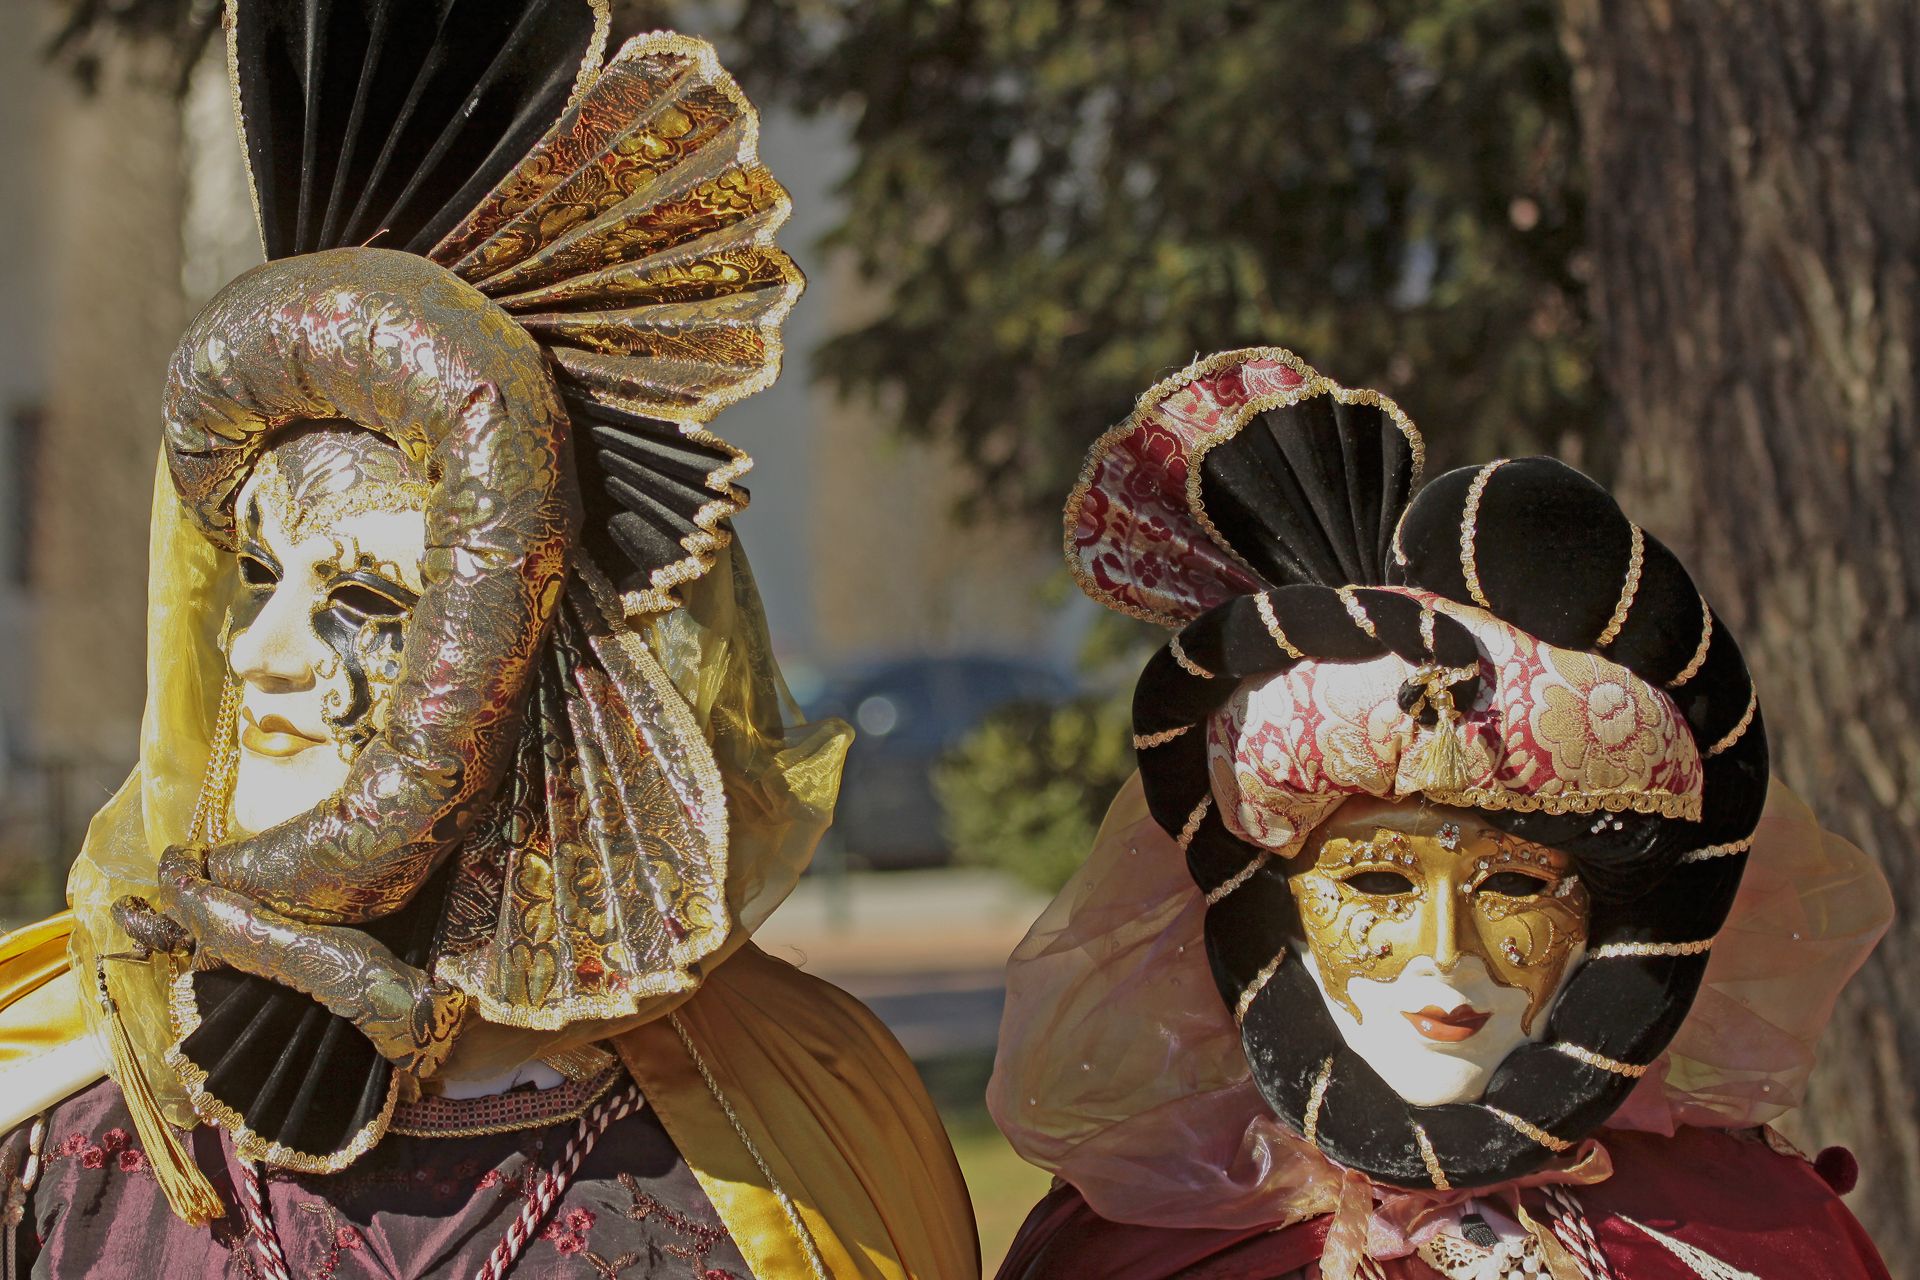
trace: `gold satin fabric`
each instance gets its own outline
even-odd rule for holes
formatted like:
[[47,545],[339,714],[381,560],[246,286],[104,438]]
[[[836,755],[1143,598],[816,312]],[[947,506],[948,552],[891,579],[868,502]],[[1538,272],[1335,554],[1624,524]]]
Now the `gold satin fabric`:
[[14,1072],[85,1036],[86,1030],[67,958],[67,944],[73,922],[70,911],[14,931],[0,938],[0,1080],[11,1078]]
[[797,1213],[828,1277],[839,1280],[967,1280],[980,1276],[978,1240],[967,1191],[940,1119],[904,1051],[870,1011],[844,991],[748,946],[719,968],[672,1017],[653,1020],[615,1040],[620,1055],[698,1178],[756,1277],[802,1278],[819,1274],[787,1208]]

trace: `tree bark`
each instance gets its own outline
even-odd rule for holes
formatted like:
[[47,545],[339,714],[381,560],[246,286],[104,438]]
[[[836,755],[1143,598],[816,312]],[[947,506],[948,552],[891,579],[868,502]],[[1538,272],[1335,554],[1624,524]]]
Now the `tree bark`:
[[1846,1143],[1861,1157],[1862,1185],[1850,1200],[1898,1274],[1920,1246],[1920,829],[1920,520],[1920,455],[1916,455],[1916,284],[1920,282],[1920,9],[1907,0],[1563,0],[1565,42],[1574,67],[1591,195],[1590,222],[1604,376],[1615,401],[1628,510],[1676,549],[1741,640],[1764,699],[1777,773],[1803,795],[1827,824],[1878,856],[1901,915],[1840,1004],[1792,1134],[1809,1143]]

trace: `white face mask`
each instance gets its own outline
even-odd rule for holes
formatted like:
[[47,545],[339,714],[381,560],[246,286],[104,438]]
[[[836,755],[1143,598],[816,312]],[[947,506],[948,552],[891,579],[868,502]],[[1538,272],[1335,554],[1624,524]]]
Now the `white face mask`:
[[270,452],[239,493],[236,510],[241,586],[230,616],[226,651],[229,668],[243,686],[237,730],[239,751],[232,805],[234,824],[244,832],[259,832],[312,808],[339,790],[358,751],[384,724],[392,685],[398,674],[401,632],[420,591],[426,525],[418,492],[369,479],[357,471],[370,446],[364,440],[328,455],[326,435],[299,440],[304,448],[284,458]]
[[1417,1107],[1479,1100],[1498,1067],[1515,1048],[1545,1036],[1552,1004],[1584,955],[1588,899],[1564,854],[1515,839],[1482,822],[1472,811],[1361,797],[1350,801],[1318,829],[1291,881],[1307,935],[1297,948],[1345,1042],[1401,1097]]

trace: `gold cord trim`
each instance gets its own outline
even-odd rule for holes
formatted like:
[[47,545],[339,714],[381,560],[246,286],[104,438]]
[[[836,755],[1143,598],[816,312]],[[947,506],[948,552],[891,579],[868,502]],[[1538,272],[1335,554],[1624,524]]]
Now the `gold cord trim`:
[[1563,1041],[1554,1043],[1551,1047],[1589,1066],[1628,1078],[1637,1079],[1645,1076],[1650,1066],[1629,1064],[1600,1054],[1584,1047]]
[[1435,630],[1437,614],[1430,604],[1422,604],[1419,625],[1419,632],[1423,648],[1431,656],[1435,649]]
[[1178,849],[1183,853],[1187,850],[1196,835],[1212,804],[1212,797],[1210,793],[1202,798],[1190,815],[1176,841]]
[[1271,855],[1269,851],[1262,848],[1240,871],[1204,896],[1209,907],[1223,900],[1244,885],[1266,861]]
[[1415,1122],[1412,1127],[1417,1145],[1434,1189],[1442,1191],[1451,1190],[1451,1186],[1428,1136],[1422,1126]]
[[1757,713],[1757,687],[1750,687],[1749,701],[1740,720],[1729,733],[1706,751],[1703,758],[1711,759],[1725,752],[1733,746],[1745,735]]
[[1338,589],[1337,594],[1350,618],[1360,630],[1371,638],[1377,641],[1379,637],[1374,623],[1355,594],[1355,588],[1351,586],[1344,586]]
[[779,1205],[799,1245],[815,1280],[832,1280],[818,1246],[792,1198],[781,1186],[721,1089],[715,1076],[694,1043],[677,1013],[669,1012],[667,1017],[713,1098],[717,1102],[758,1169]]
[[1303,1135],[1308,1142],[1317,1145],[1317,1132],[1320,1114],[1329,1084],[1334,1058],[1329,1054],[1321,1064],[1310,1091],[1303,1126]]
[[1574,1143],[1556,1137],[1547,1131],[1516,1115],[1496,1107],[1487,1106],[1486,1110],[1518,1132],[1555,1154],[1564,1153],[1573,1147]]
[[1214,679],[1214,674],[1192,660],[1186,653],[1181,643],[1180,637],[1176,635],[1169,642],[1168,648],[1176,663],[1189,674],[1204,679]]
[[1702,596],[1701,600],[1702,616],[1702,629],[1701,638],[1694,654],[1686,666],[1667,686],[1668,690],[1679,689],[1696,676],[1706,661],[1710,648],[1714,630],[1713,615],[1710,607]]
[[1700,862],[1722,857],[1746,853],[1750,851],[1754,842],[1754,837],[1750,836],[1742,840],[1707,846],[1687,852],[1680,857],[1679,862],[1683,864]]
[[1237,1026],[1242,1024],[1253,1002],[1282,965],[1288,953],[1284,945],[1254,977],[1240,995],[1236,1003],[1234,1018]]
[[1132,737],[1132,744],[1135,750],[1143,750],[1157,747],[1178,739],[1195,726],[1184,725],[1170,729],[1143,735],[1137,734]]
[[1302,660],[1307,656],[1288,639],[1279,622],[1269,593],[1261,592],[1255,596],[1256,606],[1264,626],[1279,649],[1289,657],[1295,660]]
[[1507,459],[1497,459],[1481,467],[1472,480],[1466,498],[1460,529],[1460,555],[1463,574],[1471,598],[1479,607],[1490,609],[1490,604],[1482,589],[1477,563],[1475,543],[1479,510],[1485,489],[1493,472],[1506,463]]
[[1589,959],[1691,956],[1705,953],[1711,949],[1714,939],[1710,938],[1684,942],[1630,942],[1605,944],[1590,953]]
[[1631,526],[1631,547],[1628,565],[1620,597],[1606,627],[1594,643],[1594,649],[1604,649],[1614,641],[1625,624],[1641,580],[1644,556],[1644,533],[1637,524]]

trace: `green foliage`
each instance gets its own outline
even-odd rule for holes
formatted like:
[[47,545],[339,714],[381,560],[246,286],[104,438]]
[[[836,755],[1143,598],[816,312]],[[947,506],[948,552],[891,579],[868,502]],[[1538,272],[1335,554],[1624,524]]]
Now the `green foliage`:
[[1108,802],[1133,770],[1128,697],[1091,696],[1060,706],[1026,703],[1003,708],[970,734],[935,771],[934,786],[944,811],[947,834],[959,862],[1005,870],[1029,885],[1050,893],[1064,884],[1088,853]]
[[1438,465],[1530,448],[1562,448],[1596,468],[1598,406],[1579,256],[1584,205],[1569,79],[1549,0],[745,0],[732,41],[752,90],[850,119],[856,159],[844,185],[845,217],[830,238],[885,295],[872,320],[826,344],[820,366],[844,391],[871,394],[907,433],[949,440],[976,476],[975,506],[1055,513],[1089,442],[1157,377],[1203,352],[1268,341],[1290,346],[1341,382],[1387,390],[1425,427]]

